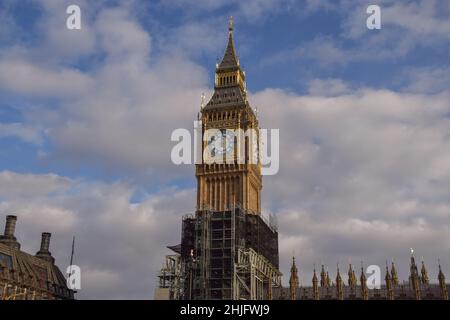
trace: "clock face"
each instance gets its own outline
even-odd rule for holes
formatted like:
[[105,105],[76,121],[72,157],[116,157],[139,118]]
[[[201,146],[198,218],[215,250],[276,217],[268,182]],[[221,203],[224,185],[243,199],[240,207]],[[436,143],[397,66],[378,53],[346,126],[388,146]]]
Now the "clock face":
[[222,156],[225,154],[230,155],[234,149],[235,136],[232,131],[225,130],[223,131],[217,131],[215,135],[211,136],[208,143],[208,147],[212,156]]

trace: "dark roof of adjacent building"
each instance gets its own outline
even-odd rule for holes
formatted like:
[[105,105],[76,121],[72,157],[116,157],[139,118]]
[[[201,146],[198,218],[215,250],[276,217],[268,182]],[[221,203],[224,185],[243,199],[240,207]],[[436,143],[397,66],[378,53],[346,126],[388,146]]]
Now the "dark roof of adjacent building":
[[[20,245],[14,235],[16,217],[8,215],[4,235],[0,236],[0,282],[8,283],[21,288],[28,288],[28,292],[38,292],[41,294],[35,299],[45,299],[74,299],[74,291],[68,289],[65,277],[58,267],[55,265],[54,260],[49,250],[50,239],[51,233],[42,233],[41,247],[35,256],[20,250]],[[6,295],[3,291],[1,295]]]

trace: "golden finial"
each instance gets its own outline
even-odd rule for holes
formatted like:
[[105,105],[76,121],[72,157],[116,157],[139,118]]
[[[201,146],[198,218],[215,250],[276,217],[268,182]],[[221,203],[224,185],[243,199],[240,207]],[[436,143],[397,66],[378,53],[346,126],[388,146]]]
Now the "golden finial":
[[232,16],[230,16],[229,21],[229,32],[231,33],[233,29],[233,25]]

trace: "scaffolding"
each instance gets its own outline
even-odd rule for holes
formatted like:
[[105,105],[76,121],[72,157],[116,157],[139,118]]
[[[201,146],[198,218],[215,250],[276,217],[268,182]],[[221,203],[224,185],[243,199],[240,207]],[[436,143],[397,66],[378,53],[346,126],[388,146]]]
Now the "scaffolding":
[[165,262],[158,275],[159,281],[159,289],[167,289],[168,293],[168,299],[173,300],[178,300],[182,295],[182,269],[181,256],[178,254],[173,254],[169,255],[166,255]]
[[278,234],[276,228],[260,216],[246,212],[238,204],[223,211],[213,211],[205,206],[194,215],[183,216],[182,237],[181,245],[182,277],[186,281],[180,281],[179,286],[182,286],[180,298],[192,300],[239,299],[272,299],[272,286],[281,286],[281,274],[278,270]]
[[252,249],[238,249],[238,258],[235,265],[234,280],[234,286],[233,299],[238,300],[272,300],[272,287],[281,287],[281,279],[282,275],[280,271],[272,265],[269,261]]

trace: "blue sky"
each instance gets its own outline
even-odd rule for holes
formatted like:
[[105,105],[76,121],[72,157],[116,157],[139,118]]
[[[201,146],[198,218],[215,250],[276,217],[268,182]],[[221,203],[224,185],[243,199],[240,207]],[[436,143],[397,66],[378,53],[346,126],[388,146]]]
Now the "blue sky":
[[[25,248],[34,251],[40,231],[54,232],[53,251],[61,265],[65,265],[72,234],[79,235],[78,260],[86,277],[87,288],[79,293],[82,298],[150,297],[155,281],[153,276],[162,262],[165,245],[179,242],[181,215],[195,209],[194,167],[173,165],[170,161],[170,132],[178,127],[191,128],[199,108],[201,93],[212,94],[214,65],[225,49],[229,15],[233,16],[235,46],[246,73],[251,105],[259,107],[262,127],[280,129],[281,166],[279,174],[264,178],[263,211],[277,214],[280,225],[281,270],[286,273],[292,253],[299,257],[302,281],[309,283],[313,262],[330,264],[365,261],[380,264],[394,256],[406,274],[410,246],[429,261],[435,277],[437,256],[450,256],[448,244],[437,248],[434,243],[449,243],[450,138],[450,25],[448,1],[380,1],[382,30],[366,29],[366,7],[372,3],[361,1],[261,0],[239,1],[107,1],[6,0],[0,3],[0,213],[16,212],[23,229],[19,236]],[[79,4],[82,11],[82,31],[65,29],[66,7],[70,4]],[[117,292],[126,278],[134,283],[124,292]],[[449,271],[450,260],[442,259]]]
[[[380,89],[406,90],[410,80],[405,74],[411,69],[428,68],[444,69],[449,68],[449,56],[450,46],[448,41],[424,45],[419,41],[413,43],[407,52],[384,59],[376,59],[377,51],[389,50],[396,44],[385,40],[380,46],[365,46],[365,44],[385,33],[395,33],[399,29],[389,21],[383,21],[383,30],[366,30],[363,22],[360,27],[363,34],[356,38],[346,37],[346,19],[350,16],[367,17],[364,5],[344,1],[340,5],[325,1],[323,6],[304,3],[300,1],[282,1],[274,10],[267,4],[267,12],[242,14],[238,3],[215,5],[207,1],[196,4],[180,1],[170,5],[164,2],[135,2],[126,5],[142,28],[152,35],[152,57],[147,63],[161,59],[168,55],[166,39],[158,39],[174,32],[181,32],[193,24],[213,26],[215,43],[202,45],[202,39],[196,38],[196,34],[181,34],[182,41],[194,42],[197,48],[181,48],[181,54],[204,70],[208,76],[208,83],[212,84],[214,65],[221,56],[226,38],[228,15],[235,15],[235,36],[237,48],[244,68],[249,76],[248,87],[252,92],[271,88],[279,88],[298,94],[306,94],[313,79],[340,79],[355,88],[368,87]],[[0,161],[3,168],[23,172],[40,172],[51,171],[71,177],[85,176],[106,179],[122,178],[110,172],[101,173],[91,169],[89,163],[78,164],[75,171],[73,167],[39,157],[41,153],[52,152],[52,143],[44,138],[38,145],[25,142],[20,137],[4,136],[1,141],[3,150],[9,150]],[[41,31],[41,24],[50,14],[39,1],[6,1],[1,4],[2,13],[7,16],[13,32],[3,32],[0,45],[5,48],[21,45],[26,47],[30,54],[41,53],[46,34]],[[23,121],[23,113],[35,106],[36,100],[2,90],[1,115],[2,123],[17,123]],[[325,42],[343,52],[361,51],[361,57],[344,61],[318,62],[307,54],[295,53],[300,49],[307,49],[314,41]],[[64,62],[65,57],[57,64],[91,73],[100,65],[105,57],[99,52],[90,52],[90,54],[75,55]],[[98,12],[106,8],[114,8],[120,5],[120,1],[105,1],[98,5],[87,4],[82,7],[83,19],[94,21]],[[39,97],[38,103],[58,109],[59,99]],[[448,7],[443,0],[435,2],[436,14],[443,14]],[[51,61],[54,57],[50,54],[36,59]],[[405,1],[406,5],[412,6],[421,2]],[[393,7],[393,2],[386,1],[386,7]],[[437,8],[445,8],[440,13]],[[445,15],[438,19],[445,20]],[[66,17],[62,13],[60,19]]]

